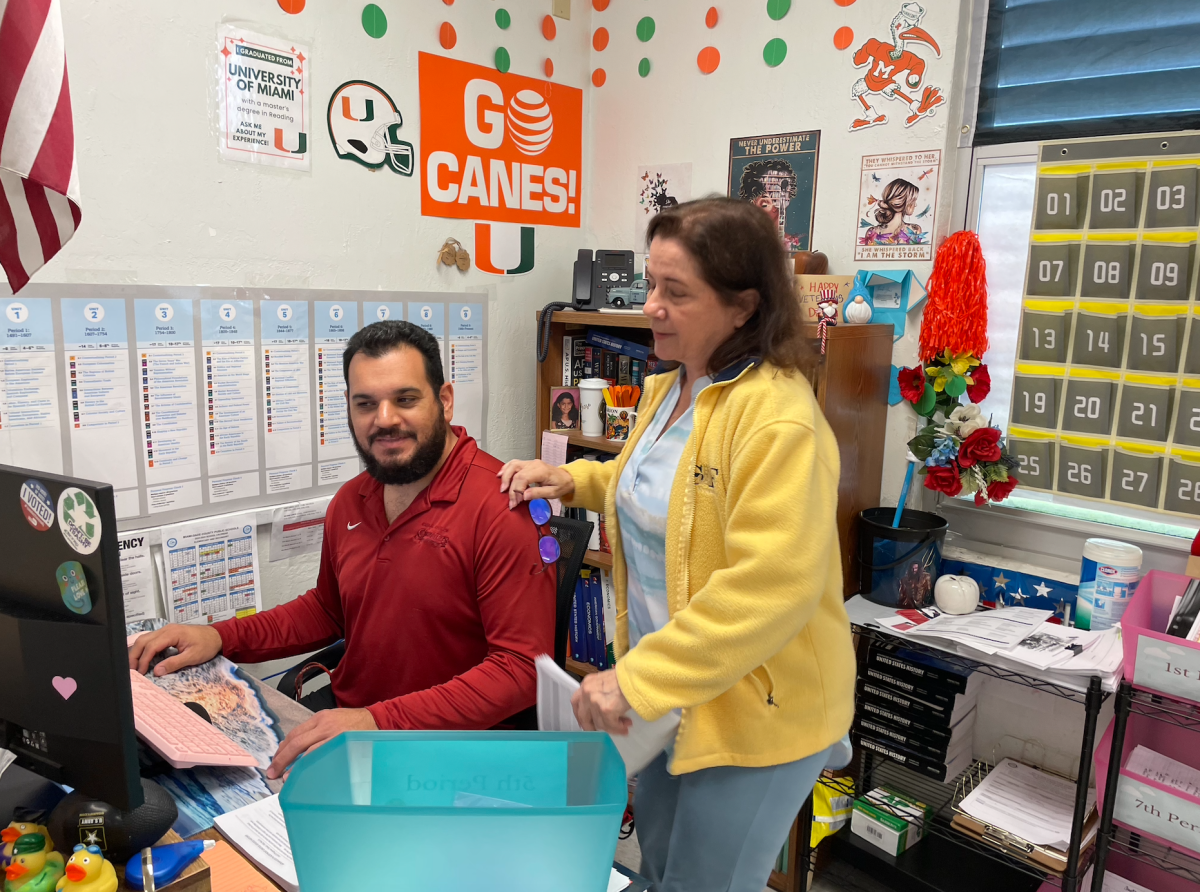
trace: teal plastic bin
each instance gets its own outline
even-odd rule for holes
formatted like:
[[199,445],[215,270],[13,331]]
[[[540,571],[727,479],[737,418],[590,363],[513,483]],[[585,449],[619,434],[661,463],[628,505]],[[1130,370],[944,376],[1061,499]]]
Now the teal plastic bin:
[[607,733],[482,732],[351,732],[342,734],[298,761],[279,795],[302,892],[434,892],[476,889],[491,892],[600,892],[606,891],[627,796],[624,764]]

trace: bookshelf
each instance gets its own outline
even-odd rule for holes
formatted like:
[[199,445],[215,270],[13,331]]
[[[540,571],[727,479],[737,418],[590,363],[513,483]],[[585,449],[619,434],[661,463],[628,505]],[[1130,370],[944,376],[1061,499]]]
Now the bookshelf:
[[[879,505],[886,431],[887,405],[893,339],[891,325],[841,325],[829,330],[826,356],[821,357],[811,379],[820,405],[838,440],[841,463],[837,512],[846,597],[858,591],[857,540],[857,516],[863,509]],[[649,320],[643,315],[622,315],[565,310],[552,313],[547,359],[536,367],[536,407],[535,440],[539,458],[541,433],[550,429],[549,388],[561,385],[563,336],[584,333],[588,328],[625,329],[649,330]],[[570,447],[617,454],[624,444],[574,432],[554,431],[567,434]],[[590,552],[585,564],[611,568],[611,556]],[[815,324],[805,327],[814,342],[818,338]]]

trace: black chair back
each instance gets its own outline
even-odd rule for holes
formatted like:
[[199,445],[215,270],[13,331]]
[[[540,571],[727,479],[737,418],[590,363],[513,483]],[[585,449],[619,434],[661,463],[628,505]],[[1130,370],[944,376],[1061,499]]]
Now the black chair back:
[[570,614],[575,592],[575,584],[581,570],[593,527],[591,522],[555,516],[550,519],[548,525],[559,544],[561,553],[557,563],[557,593],[556,602],[554,659],[559,666],[565,668],[567,651]]

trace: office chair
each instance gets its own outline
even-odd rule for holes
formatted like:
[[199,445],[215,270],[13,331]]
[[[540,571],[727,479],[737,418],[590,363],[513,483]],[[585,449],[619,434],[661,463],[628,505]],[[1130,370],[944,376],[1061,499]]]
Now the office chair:
[[[575,581],[579,575],[593,528],[593,523],[555,516],[548,523],[551,533],[559,543],[561,553],[556,565],[557,578],[553,657],[560,667],[565,667],[570,613],[575,590]],[[296,682],[306,668],[315,663],[332,673],[345,654],[345,641],[341,640],[315,654],[286,672],[277,684],[277,690],[290,699],[297,699]],[[536,729],[536,709],[531,708],[511,718],[519,729]],[[311,677],[315,670],[305,671],[305,677]]]

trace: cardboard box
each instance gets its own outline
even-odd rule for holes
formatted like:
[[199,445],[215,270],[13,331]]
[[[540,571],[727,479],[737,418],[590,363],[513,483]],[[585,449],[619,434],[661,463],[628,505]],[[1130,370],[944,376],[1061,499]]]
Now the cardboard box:
[[925,836],[932,817],[932,809],[923,803],[888,788],[880,787],[855,800],[851,822],[851,832],[893,856],[899,855]]

